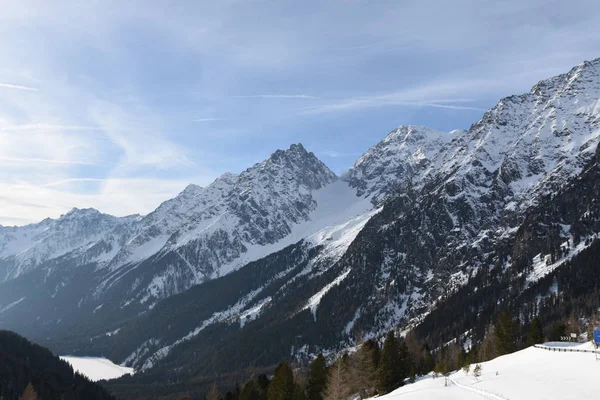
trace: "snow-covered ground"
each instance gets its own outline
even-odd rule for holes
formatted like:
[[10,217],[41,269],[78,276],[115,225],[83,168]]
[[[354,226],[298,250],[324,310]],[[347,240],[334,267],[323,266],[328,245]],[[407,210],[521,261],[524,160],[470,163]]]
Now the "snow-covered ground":
[[[488,399],[497,400],[541,400],[552,399],[569,400],[596,399],[600,397],[600,363],[592,353],[556,352],[531,347],[524,350],[483,363],[481,376],[478,380],[472,375],[473,365],[468,376],[461,370],[450,375],[448,387],[444,386],[444,377],[435,378],[428,376],[412,384],[408,384],[387,395],[379,398],[383,400],[393,400],[397,399],[466,400]],[[591,349],[590,344],[569,347]]]
[[134,374],[134,369],[117,365],[105,358],[82,357],[66,356],[60,356],[61,359],[71,364],[71,365],[75,371],[80,373],[93,381],[115,379],[127,374]]

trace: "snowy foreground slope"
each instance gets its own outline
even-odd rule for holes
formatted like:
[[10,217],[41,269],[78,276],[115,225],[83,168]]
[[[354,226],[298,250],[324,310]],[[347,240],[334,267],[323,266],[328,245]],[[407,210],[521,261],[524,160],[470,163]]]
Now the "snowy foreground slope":
[[104,358],[85,357],[61,356],[60,358],[70,364],[76,372],[78,372],[93,381],[115,379],[127,374],[133,374],[134,372],[133,368],[129,368],[117,365]]
[[[531,347],[521,351],[482,363],[482,376],[477,380],[471,373],[467,376],[463,371],[454,372],[449,378],[449,386],[445,387],[443,377],[434,378],[429,376],[412,384],[407,385],[387,395],[380,397],[381,400],[414,399],[474,400],[478,399],[507,400],[578,399],[595,399],[599,397],[600,365],[593,353],[557,352]],[[577,347],[589,348],[589,343]]]

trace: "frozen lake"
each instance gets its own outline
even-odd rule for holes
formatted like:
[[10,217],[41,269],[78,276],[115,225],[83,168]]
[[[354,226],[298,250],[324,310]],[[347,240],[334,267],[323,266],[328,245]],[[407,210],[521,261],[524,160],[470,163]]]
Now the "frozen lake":
[[134,369],[117,365],[105,358],[87,357],[64,356],[60,356],[61,359],[71,364],[74,370],[89,378],[92,381],[115,379],[127,374],[134,374]]

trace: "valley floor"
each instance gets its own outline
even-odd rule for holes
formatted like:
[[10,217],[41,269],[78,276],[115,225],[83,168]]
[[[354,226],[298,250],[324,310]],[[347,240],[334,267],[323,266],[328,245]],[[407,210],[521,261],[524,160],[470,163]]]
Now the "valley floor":
[[[479,399],[506,400],[542,400],[551,399],[570,400],[595,399],[600,398],[600,361],[596,361],[596,357],[594,353],[558,352],[531,347],[524,350],[489,361],[481,364],[483,373],[478,380],[472,375],[472,371],[467,375],[462,371],[454,372],[448,379],[448,384],[446,388],[444,376],[435,379],[431,376],[424,377],[413,384],[409,384],[387,395],[381,397],[382,400],[442,399],[447,400],[475,400]],[[571,347],[571,348],[591,349],[591,343]]]

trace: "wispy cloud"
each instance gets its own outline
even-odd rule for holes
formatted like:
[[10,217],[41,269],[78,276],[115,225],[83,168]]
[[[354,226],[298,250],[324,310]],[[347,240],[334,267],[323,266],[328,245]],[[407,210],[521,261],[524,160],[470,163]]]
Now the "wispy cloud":
[[428,107],[459,110],[480,111],[486,111],[486,109],[478,107],[462,105],[452,103],[460,103],[460,101],[455,101],[449,100],[445,101],[417,101],[419,100],[409,101],[375,96],[371,98],[353,98],[331,103],[316,107],[306,109],[299,114],[322,114],[326,113],[347,111],[370,108],[395,106],[416,107]]
[[71,125],[53,124],[42,124],[39,123],[35,124],[31,124],[13,125],[1,127],[0,128],[1,131],[101,131],[102,128],[94,126]]
[[42,187],[53,187],[60,186],[72,183],[83,182],[102,182],[106,180],[102,178],[68,178],[70,179],[65,179],[53,182],[52,182],[42,185]]
[[343,98],[329,101],[321,105],[303,110],[300,114],[320,114],[380,107],[395,106],[418,107],[430,107],[460,110],[485,111],[485,109],[469,105],[475,99],[468,97],[457,97],[461,94],[474,94],[482,87],[490,88],[498,85],[497,81],[480,80],[450,79],[445,81],[430,83],[424,85],[388,93]]
[[192,120],[192,122],[205,122],[222,121],[227,119],[225,118],[200,118]]
[[36,88],[26,86],[10,84],[6,83],[0,83],[0,88],[13,89],[17,90],[30,91],[38,91],[38,89]]
[[311,95],[301,94],[254,94],[250,95],[241,95],[231,96],[234,98],[255,98],[276,99],[320,99],[320,97]]
[[36,163],[54,164],[61,165],[92,165],[95,163],[90,162],[74,160],[45,159],[43,158],[20,157],[0,156],[0,160],[5,161],[27,164]]
[[457,105],[453,104],[441,104],[433,102],[426,102],[422,103],[418,103],[406,104],[409,105],[427,107],[440,108],[447,109],[462,110],[479,111],[483,112],[487,111],[487,109],[478,107],[466,106]]

